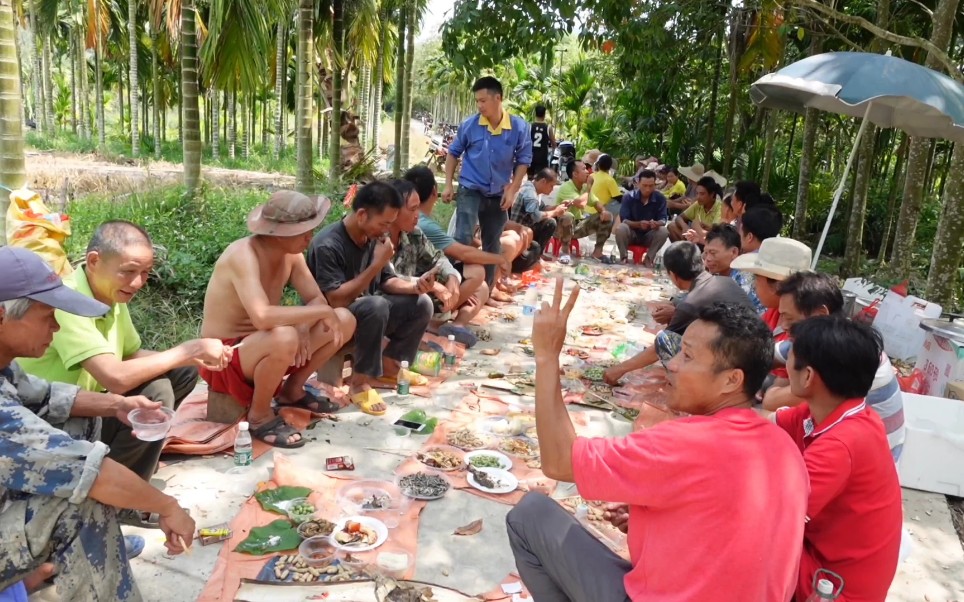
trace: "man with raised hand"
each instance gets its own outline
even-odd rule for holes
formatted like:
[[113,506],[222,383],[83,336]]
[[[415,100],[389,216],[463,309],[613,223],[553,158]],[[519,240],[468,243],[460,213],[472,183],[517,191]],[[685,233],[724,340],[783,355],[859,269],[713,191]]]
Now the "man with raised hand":
[[616,438],[578,438],[562,395],[559,359],[566,336],[568,319],[578,299],[578,286],[563,305],[563,281],[559,278],[551,305],[545,302],[534,318],[532,337],[536,363],[536,422],[544,474],[551,479],[574,483],[583,499],[609,502],[612,522],[628,534],[630,561],[623,560],[592,535],[554,499],[530,492],[507,515],[508,536],[520,577],[536,601],[618,602],[668,599],[704,602],[723,600],[787,601],[794,591],[799,568],[807,486],[806,470],[797,450],[781,431],[751,410],[754,395],[766,375],[773,353],[770,333],[750,307],[721,304],[703,309],[683,337],[682,350],[668,365],[671,388],[670,408],[690,416],[660,423],[654,427]]

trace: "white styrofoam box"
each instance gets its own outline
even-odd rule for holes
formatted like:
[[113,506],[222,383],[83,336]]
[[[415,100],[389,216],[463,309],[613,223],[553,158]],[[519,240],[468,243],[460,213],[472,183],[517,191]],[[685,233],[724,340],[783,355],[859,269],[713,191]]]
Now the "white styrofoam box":
[[923,377],[922,394],[943,396],[949,383],[953,381],[964,380],[964,344],[939,335],[933,332],[927,332],[918,357],[915,368],[921,371]]
[[868,305],[875,301],[881,301],[889,290],[864,278],[848,278],[845,282],[842,288],[843,290],[854,294]]
[[964,405],[960,401],[937,397],[904,393],[903,397],[906,437],[899,464],[900,483],[904,487],[948,495],[964,496]]
[[924,331],[919,327],[922,319],[937,318],[941,315],[941,306],[913,296],[904,297],[889,290],[878,309],[873,325],[881,334],[884,340],[885,350],[889,357],[904,360],[916,357],[924,342]]

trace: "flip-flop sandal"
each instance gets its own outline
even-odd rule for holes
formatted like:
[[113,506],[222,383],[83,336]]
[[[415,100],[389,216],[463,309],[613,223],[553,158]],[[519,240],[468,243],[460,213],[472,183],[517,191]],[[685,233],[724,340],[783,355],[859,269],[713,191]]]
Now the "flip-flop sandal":
[[[405,372],[408,378],[409,383],[411,387],[426,386],[429,384],[429,380],[422,375],[407,369]],[[393,377],[382,376],[377,379],[380,383],[389,384],[393,385],[397,383],[397,375]]]
[[301,408],[317,414],[330,414],[336,412],[341,409],[341,406],[322,395],[317,395],[306,389],[302,398],[293,403],[282,403],[276,399],[275,402],[278,409],[287,407],[292,408]]
[[447,337],[453,335],[456,341],[464,345],[468,348],[472,348],[478,341],[478,339],[472,331],[464,327],[452,324],[447,324],[439,327],[439,335]]
[[[275,418],[251,430],[252,435],[265,443],[274,447],[289,449],[304,447],[306,440],[303,436],[300,440],[289,443],[294,435],[301,435],[300,431],[287,424],[281,416],[276,416]],[[274,435],[274,442],[265,441],[265,438]]]
[[380,416],[386,413],[386,409],[377,412],[371,408],[379,403],[386,405],[378,392],[373,389],[370,389],[365,391],[359,392],[351,396],[351,400],[363,413],[375,416]]
[[117,517],[119,524],[149,529],[160,529],[158,513],[151,513],[134,510],[125,509],[118,512]]

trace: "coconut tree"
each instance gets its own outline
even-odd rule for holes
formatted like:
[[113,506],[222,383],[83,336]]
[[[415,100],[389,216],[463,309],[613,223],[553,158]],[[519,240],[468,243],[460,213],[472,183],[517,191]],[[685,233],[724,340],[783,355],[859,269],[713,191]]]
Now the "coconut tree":
[[[17,56],[15,30],[10,0],[0,0],[0,183],[9,188],[14,189],[24,186],[26,180],[25,169],[20,80],[20,70]],[[5,218],[10,197],[6,194],[0,194],[0,243],[5,244]]]
[[139,85],[137,39],[137,18],[138,0],[128,0],[128,22],[130,66],[129,72],[131,130],[131,152],[133,157],[137,158],[140,154],[139,117]]
[[201,161],[201,149],[198,92],[198,63],[195,0],[181,0],[180,15],[181,83],[182,91],[181,108],[183,136],[182,145],[185,194],[192,197],[195,193],[199,184]]

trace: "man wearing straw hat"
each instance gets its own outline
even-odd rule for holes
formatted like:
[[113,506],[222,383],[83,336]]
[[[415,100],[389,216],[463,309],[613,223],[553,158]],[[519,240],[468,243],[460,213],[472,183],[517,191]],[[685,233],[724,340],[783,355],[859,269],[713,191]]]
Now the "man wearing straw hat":
[[[201,375],[208,383],[211,391],[229,394],[246,407],[252,435],[273,446],[287,448],[303,446],[305,442],[300,433],[272,411],[272,403],[301,407],[316,413],[327,413],[339,409],[337,405],[304,389],[305,382],[353,335],[356,322],[348,309],[330,307],[310,271],[304,256],[314,233],[330,209],[330,202],[325,197],[310,197],[294,191],[282,190],[274,193],[267,203],[256,208],[248,215],[247,226],[252,235],[233,242],[216,262],[206,293],[201,331],[203,336],[215,337],[236,348],[231,361],[223,371],[215,372],[202,367]],[[304,305],[294,307],[282,305],[283,291],[288,284],[298,293]]]

